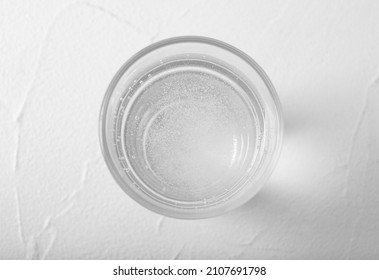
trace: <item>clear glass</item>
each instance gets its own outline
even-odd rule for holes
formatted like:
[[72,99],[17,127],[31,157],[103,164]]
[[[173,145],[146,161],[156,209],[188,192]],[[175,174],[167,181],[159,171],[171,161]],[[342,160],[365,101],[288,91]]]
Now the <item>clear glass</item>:
[[212,217],[224,213],[241,205],[253,197],[262,187],[272,172],[280,152],[283,130],[283,124],[280,103],[274,88],[267,76],[254,60],[236,48],[220,41],[203,37],[186,36],[167,39],[148,46],[129,59],[115,75],[105,95],[100,114],[100,139],[103,155],[110,171],[122,189],[131,197],[143,206],[158,213],[171,217],[191,219]]

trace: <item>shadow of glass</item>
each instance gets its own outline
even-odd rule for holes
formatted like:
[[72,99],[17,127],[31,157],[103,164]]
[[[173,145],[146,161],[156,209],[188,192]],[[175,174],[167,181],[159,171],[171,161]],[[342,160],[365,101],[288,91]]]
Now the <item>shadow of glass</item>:
[[283,221],[283,217],[288,215],[289,212],[296,202],[296,200],[292,194],[283,190],[284,189],[271,184],[265,186],[259,193],[242,206],[232,211],[224,217],[226,218],[246,222],[253,222],[258,227],[265,228],[269,225],[280,223]]

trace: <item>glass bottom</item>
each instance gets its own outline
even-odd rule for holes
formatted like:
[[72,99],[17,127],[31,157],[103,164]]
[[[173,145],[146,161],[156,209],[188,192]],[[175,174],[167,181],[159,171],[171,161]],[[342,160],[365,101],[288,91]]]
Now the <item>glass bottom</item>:
[[253,91],[235,74],[207,58],[207,60],[182,58],[163,63],[144,75],[132,85],[121,99],[116,122],[115,139],[120,142],[118,149],[119,159],[125,167],[125,171],[135,184],[134,186],[162,203],[190,207],[218,203],[224,200],[239,187],[239,182],[256,164],[256,159],[261,147],[264,117],[260,104]]

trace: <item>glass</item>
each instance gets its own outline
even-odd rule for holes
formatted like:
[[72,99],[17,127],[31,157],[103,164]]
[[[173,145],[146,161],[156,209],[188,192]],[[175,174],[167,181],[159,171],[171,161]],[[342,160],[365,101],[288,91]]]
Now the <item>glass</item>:
[[110,171],[122,189],[131,197],[143,206],[158,213],[177,218],[191,219],[212,217],[224,213],[241,205],[253,197],[262,187],[272,172],[280,152],[283,130],[283,124],[280,103],[274,88],[266,74],[249,56],[232,46],[217,40],[203,37],[186,36],[172,38],[155,43],[143,49],[127,61],[115,75],[105,95],[100,114],[100,139],[103,155]]

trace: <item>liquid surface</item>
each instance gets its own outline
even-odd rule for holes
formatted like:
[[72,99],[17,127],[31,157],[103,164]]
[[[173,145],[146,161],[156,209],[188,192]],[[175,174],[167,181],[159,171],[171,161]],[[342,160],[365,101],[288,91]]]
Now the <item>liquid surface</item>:
[[221,196],[232,188],[253,164],[257,141],[257,120],[252,107],[246,97],[246,88],[242,87],[238,78],[212,63],[191,60],[173,62],[159,67],[136,82],[135,97],[128,109],[122,131],[125,151],[132,170],[150,191],[173,200],[188,201],[211,200]]

